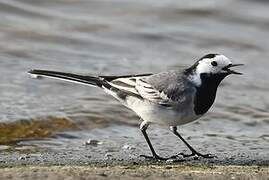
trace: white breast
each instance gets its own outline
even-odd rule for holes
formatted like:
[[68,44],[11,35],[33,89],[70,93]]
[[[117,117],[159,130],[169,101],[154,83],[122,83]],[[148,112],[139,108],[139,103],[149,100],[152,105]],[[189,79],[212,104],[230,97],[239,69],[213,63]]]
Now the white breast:
[[199,116],[195,115],[195,114],[192,107],[185,107],[187,108],[181,110],[179,109],[175,109],[171,107],[166,107],[158,104],[143,100],[137,99],[138,98],[129,97],[126,102],[127,106],[131,109],[142,119],[147,122],[153,123],[170,126],[177,126],[191,122],[202,116]]

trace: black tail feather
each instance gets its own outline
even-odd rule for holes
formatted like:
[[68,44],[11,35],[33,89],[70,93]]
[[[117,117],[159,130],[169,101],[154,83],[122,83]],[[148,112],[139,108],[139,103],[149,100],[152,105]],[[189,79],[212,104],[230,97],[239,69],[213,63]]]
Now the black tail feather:
[[75,82],[84,84],[96,86],[101,87],[103,86],[104,82],[100,77],[89,76],[73,74],[71,73],[67,73],[54,71],[42,70],[31,70],[27,73],[39,76],[49,77],[58,79],[62,79],[62,80]]

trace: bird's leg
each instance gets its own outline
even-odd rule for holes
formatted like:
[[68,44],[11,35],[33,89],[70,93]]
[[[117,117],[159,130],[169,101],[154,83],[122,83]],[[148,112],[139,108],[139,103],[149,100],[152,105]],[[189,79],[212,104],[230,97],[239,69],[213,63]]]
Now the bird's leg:
[[177,156],[173,156],[168,158],[160,157],[155,151],[146,132],[147,129],[149,125],[147,122],[143,121],[140,126],[140,129],[144,137],[145,138],[148,145],[150,149],[153,156],[139,155],[142,157],[149,159],[165,160],[171,159],[175,159]]
[[191,153],[192,154],[188,154],[180,153],[177,155],[182,155],[183,157],[187,157],[196,156],[206,158],[213,158],[217,156],[210,154],[202,154],[198,152],[189,144],[187,142],[177,131],[177,127],[173,126],[170,127],[170,128],[173,133],[174,134],[182,140],[186,146],[190,149]]
[[144,137],[145,138],[148,145],[150,149],[153,156],[140,155],[143,157],[148,158],[154,158],[158,160],[166,160],[166,159],[159,156],[155,151],[146,132],[147,129],[149,125],[147,122],[143,121],[140,125],[140,129]]

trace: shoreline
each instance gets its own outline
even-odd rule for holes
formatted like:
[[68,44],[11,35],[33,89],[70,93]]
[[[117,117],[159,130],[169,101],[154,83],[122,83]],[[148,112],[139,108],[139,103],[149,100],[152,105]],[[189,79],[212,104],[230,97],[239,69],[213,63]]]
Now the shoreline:
[[0,168],[0,179],[27,179],[31,180],[38,179],[85,179],[119,179],[117,178],[126,179],[173,179],[267,179],[269,176],[269,166],[235,166],[205,165],[184,165],[176,164],[174,165],[133,165],[97,166],[93,165],[85,166],[70,165],[64,166],[20,166],[5,168]]

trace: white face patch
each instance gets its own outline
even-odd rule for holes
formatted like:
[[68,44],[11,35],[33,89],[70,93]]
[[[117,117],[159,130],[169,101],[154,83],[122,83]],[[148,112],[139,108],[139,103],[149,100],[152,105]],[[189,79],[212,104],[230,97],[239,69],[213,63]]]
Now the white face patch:
[[199,61],[197,66],[196,69],[196,73],[195,73],[191,76],[189,78],[196,86],[200,86],[202,82],[200,76],[202,73],[213,74],[218,74],[225,73],[227,72],[222,69],[232,63],[226,56],[222,55],[216,55],[215,57],[211,58],[204,58]]
[[199,61],[199,63],[196,68],[196,72],[197,74],[208,73],[216,74],[219,73],[224,73],[225,71],[221,70],[225,67],[232,63],[228,58],[223,55],[217,55],[213,58],[205,58]]

